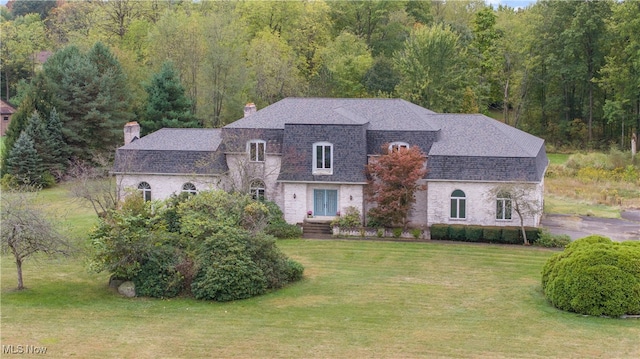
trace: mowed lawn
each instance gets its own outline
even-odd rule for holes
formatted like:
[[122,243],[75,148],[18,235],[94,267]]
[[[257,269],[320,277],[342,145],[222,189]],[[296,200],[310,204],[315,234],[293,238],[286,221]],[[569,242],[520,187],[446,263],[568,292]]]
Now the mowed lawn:
[[447,243],[435,242],[407,243],[346,240],[283,240],[278,245],[289,255],[305,265],[305,279],[282,290],[252,299],[228,303],[207,302],[188,299],[125,299],[107,288],[107,274],[88,274],[82,258],[26,263],[25,274],[26,291],[15,293],[15,271],[10,257],[2,256],[2,322],[1,340],[3,345],[30,345],[47,347],[47,357],[104,358],[496,358],[640,358],[640,320],[587,317],[559,311],[549,306],[540,291],[540,270],[553,251],[530,247]]

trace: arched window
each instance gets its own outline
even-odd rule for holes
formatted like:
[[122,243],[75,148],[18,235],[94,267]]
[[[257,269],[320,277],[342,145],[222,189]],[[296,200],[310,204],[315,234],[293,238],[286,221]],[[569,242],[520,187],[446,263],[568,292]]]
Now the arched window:
[[248,152],[250,157],[250,161],[255,162],[264,162],[265,160],[266,142],[263,140],[252,140],[247,143],[248,148]]
[[465,193],[461,190],[456,190],[452,192],[450,200],[451,204],[450,219],[466,219],[466,197]]
[[264,200],[265,198],[265,185],[263,181],[258,179],[259,180],[255,180],[251,181],[250,186],[250,192],[253,199],[258,200]]
[[140,182],[138,186],[138,191],[139,189],[141,193],[144,200],[145,201],[150,201],[151,199],[151,186],[146,182]]
[[182,192],[185,192],[191,194],[196,194],[197,192],[196,186],[193,184],[189,182],[186,183],[182,185]]
[[501,192],[497,195],[496,206],[496,220],[512,220],[512,201],[510,193],[506,192]]
[[328,142],[319,142],[313,144],[313,174],[320,174],[329,175],[333,174],[333,145]]
[[391,152],[395,152],[401,149],[409,149],[409,144],[405,142],[393,142],[389,144],[389,151]]

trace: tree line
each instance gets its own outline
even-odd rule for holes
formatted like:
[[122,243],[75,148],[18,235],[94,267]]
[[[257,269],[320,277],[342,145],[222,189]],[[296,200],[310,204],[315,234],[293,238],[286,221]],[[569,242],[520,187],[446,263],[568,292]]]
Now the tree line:
[[[253,102],[261,108],[288,96],[343,97],[399,97],[438,112],[484,113],[546,139],[549,144],[577,148],[606,148],[613,144],[628,149],[631,133],[640,127],[640,1],[539,1],[527,8],[490,7],[483,1],[149,1],[120,0],[106,1],[37,1],[15,0],[0,8],[3,17],[0,54],[2,61],[0,97],[19,107],[7,139],[9,151],[17,141],[35,111],[46,126],[54,108],[60,121],[65,157],[91,158],[95,152],[109,152],[122,143],[119,134],[125,122],[137,119],[146,133],[165,126],[185,126],[220,127],[241,117],[244,103]],[[54,54],[42,66],[34,54],[47,50]]]

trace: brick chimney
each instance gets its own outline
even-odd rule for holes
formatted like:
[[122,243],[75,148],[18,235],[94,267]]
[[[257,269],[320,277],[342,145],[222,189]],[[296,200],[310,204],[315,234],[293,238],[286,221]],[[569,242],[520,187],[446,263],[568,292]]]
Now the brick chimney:
[[135,140],[140,138],[140,126],[137,122],[133,121],[135,122],[129,122],[125,124],[124,129],[124,144],[126,145],[134,141]]
[[257,112],[257,109],[255,104],[253,103],[247,103],[244,108],[244,117],[247,117],[256,112]]

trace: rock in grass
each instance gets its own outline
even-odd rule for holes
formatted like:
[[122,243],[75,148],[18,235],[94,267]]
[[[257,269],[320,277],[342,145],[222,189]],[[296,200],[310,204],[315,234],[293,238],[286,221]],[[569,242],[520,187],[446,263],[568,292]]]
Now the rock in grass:
[[123,283],[118,287],[118,292],[122,295],[126,297],[131,298],[136,296],[135,288],[135,284],[131,281],[127,281]]

